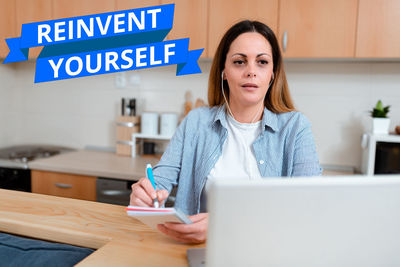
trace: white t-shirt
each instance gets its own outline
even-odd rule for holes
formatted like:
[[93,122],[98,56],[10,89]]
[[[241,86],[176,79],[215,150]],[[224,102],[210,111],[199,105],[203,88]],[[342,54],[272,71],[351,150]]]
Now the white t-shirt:
[[218,178],[241,179],[260,179],[261,175],[257,163],[252,145],[261,132],[261,120],[255,123],[241,123],[235,120],[231,115],[227,115],[227,128],[228,134],[223,147],[222,154],[207,177],[206,187],[205,189],[207,193],[210,181]]

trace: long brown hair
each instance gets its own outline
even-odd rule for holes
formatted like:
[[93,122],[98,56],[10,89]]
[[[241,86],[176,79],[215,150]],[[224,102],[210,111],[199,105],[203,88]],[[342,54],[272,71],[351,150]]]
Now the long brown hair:
[[[222,95],[221,86],[222,80],[221,75],[225,66],[226,56],[232,43],[240,34],[248,32],[256,32],[264,36],[270,44],[272,48],[273,66],[274,79],[269,90],[268,90],[264,100],[264,104],[266,108],[275,113],[281,113],[295,110],[290,94],[283,66],[282,58],[278,42],[274,33],[267,25],[257,21],[244,20],[232,26],[225,34],[221,40],[215,54],[210,72],[208,87],[208,101],[210,106],[216,106],[221,105],[225,102]],[[229,87],[227,81],[223,81],[224,91],[229,99]]]

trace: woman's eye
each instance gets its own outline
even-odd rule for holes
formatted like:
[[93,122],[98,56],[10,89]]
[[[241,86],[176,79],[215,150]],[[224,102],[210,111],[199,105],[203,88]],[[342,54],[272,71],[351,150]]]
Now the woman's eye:
[[240,65],[244,64],[244,61],[242,60],[236,60],[235,59],[234,64]]
[[265,65],[263,64],[268,64],[268,61],[264,60],[260,60],[259,63]]

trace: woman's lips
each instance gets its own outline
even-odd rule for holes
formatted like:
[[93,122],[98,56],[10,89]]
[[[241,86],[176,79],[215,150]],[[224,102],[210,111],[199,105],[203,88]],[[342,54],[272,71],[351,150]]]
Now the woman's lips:
[[242,87],[248,90],[253,90],[258,88],[258,86],[256,84],[252,83],[246,83],[242,85]]

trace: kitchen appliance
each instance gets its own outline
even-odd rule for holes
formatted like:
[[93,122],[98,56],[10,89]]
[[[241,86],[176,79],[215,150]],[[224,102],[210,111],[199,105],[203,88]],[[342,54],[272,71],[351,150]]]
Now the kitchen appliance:
[[[131,188],[132,184],[136,183],[138,181],[131,181],[115,179],[114,178],[98,177],[96,183],[96,193],[97,197],[96,201],[99,202],[126,206],[129,205],[130,199],[130,195],[132,191]],[[177,186],[172,188],[172,189],[165,203],[165,207],[173,207],[175,202],[177,190]]]
[[396,174],[400,173],[400,135],[384,134],[380,135],[372,134],[364,134],[362,140],[361,144],[363,149],[362,162],[361,170],[363,174],[369,175],[380,174]]
[[123,205],[125,206],[129,205],[132,184],[137,181],[130,181],[114,179],[112,178],[98,177],[96,183],[96,188],[97,202],[107,203],[112,204]]
[[154,155],[155,153],[155,143],[153,142],[143,142],[143,155]]
[[158,113],[152,112],[143,112],[141,118],[141,132],[142,134],[151,135],[158,135],[158,124],[159,126],[158,117]]
[[175,113],[162,113],[160,117],[160,134],[163,135],[168,136],[172,136],[174,133],[178,124],[178,115]]
[[135,98],[131,99],[127,98],[122,98],[121,101],[121,116],[136,116],[136,100]]
[[0,188],[21,191],[31,192],[31,175],[28,163],[36,159],[50,157],[64,152],[73,151],[73,149],[58,146],[44,145],[21,145],[19,146],[13,146],[0,149]]

